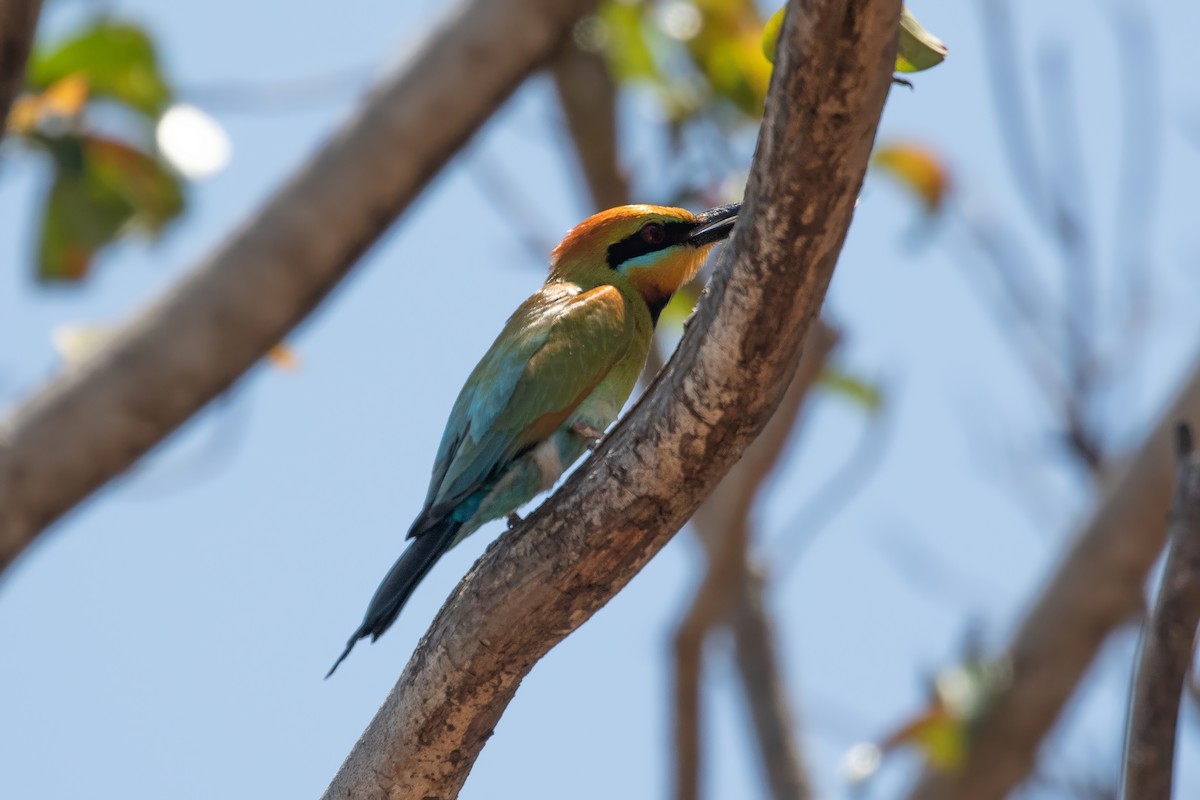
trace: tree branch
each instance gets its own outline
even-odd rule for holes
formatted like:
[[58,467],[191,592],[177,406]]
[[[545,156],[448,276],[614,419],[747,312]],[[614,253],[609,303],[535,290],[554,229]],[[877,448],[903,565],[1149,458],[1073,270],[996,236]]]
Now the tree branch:
[[[798,371],[770,423],[690,520],[709,552],[705,586],[721,573],[722,559],[712,551],[719,541],[731,540],[742,548],[730,562],[740,587],[735,584],[733,597],[723,597],[721,611],[734,633],[738,665],[765,775],[775,798],[797,798],[809,795],[807,779],[799,756],[784,682],[777,661],[769,616],[762,597],[762,578],[752,568],[745,551],[748,537],[737,532],[745,531],[754,497],[777,461],[807,394],[838,337],[837,332],[820,321],[809,334]],[[568,43],[553,65],[555,81],[576,154],[596,209],[628,203],[628,186],[619,164],[616,142],[616,87],[602,58]],[[695,797],[699,794],[700,724],[699,700],[703,641],[717,618],[699,619],[689,612],[676,637],[676,790],[679,797]],[[661,369],[662,361],[656,345],[643,373],[649,382]],[[703,591],[697,595],[692,612],[704,612]]]
[[749,551],[751,509],[760,488],[780,458],[804,402],[839,337],[836,331],[819,321],[809,333],[797,372],[768,425],[692,517],[691,523],[706,552],[708,569],[675,636],[675,695],[676,797],[682,800],[698,798],[701,760],[701,685],[703,645],[712,629],[727,621],[735,637],[737,661],[760,750],[762,767],[775,798],[808,797],[807,780],[792,733],[791,714],[775,660],[769,622],[761,596],[761,579],[751,562]]
[[734,634],[736,661],[757,741],[761,767],[774,800],[806,800],[814,795],[802,759],[791,708],[791,702],[779,664],[771,621],[765,603],[763,574],[751,564],[747,564],[730,624]]
[[617,152],[616,101],[617,88],[603,58],[599,54],[582,51],[573,41],[568,41],[554,60],[552,68],[556,88],[576,155],[595,208],[600,210],[628,203],[628,183],[621,169]]
[[821,303],[848,227],[891,79],[900,0],[795,0],[790,5],[742,218],[675,356],[650,390],[579,471],[523,525],[492,546],[443,607],[384,704],[332,782],[325,798],[454,797],[522,678],[545,653],[604,604],[670,539],[769,419],[794,374],[804,336]]
[[1129,714],[1122,796],[1131,800],[1171,800],[1178,714],[1184,686],[1193,657],[1193,646],[1200,617],[1200,456],[1193,451],[1191,432],[1184,423],[1178,427],[1176,483],[1168,551],[1154,612],[1145,625]]
[[26,64],[30,53],[43,0],[0,0],[0,139],[4,136],[6,122],[11,105],[22,89]]
[[[795,736],[784,682],[777,661],[769,616],[762,597],[762,578],[754,571],[744,550],[748,538],[737,534],[730,525],[746,525],[754,498],[779,456],[807,394],[839,336],[835,330],[819,321],[808,336],[798,371],[770,423],[690,520],[709,552],[709,577],[718,572],[720,560],[711,549],[722,538],[740,541],[743,552],[730,562],[741,575],[741,589],[725,600],[724,616],[734,633],[738,665],[765,775],[776,799],[804,797],[809,791]],[[620,169],[616,143],[616,88],[603,59],[570,43],[554,64],[555,81],[575,150],[595,206],[602,209],[627,202],[628,184]],[[708,619],[702,629],[689,613],[676,638],[676,771],[678,796],[693,797],[699,793],[700,729],[699,707],[701,663],[704,634],[716,620]],[[651,381],[663,365],[656,345],[643,373]]]
[[366,103],[258,213],[175,287],[129,324],[110,345],[78,367],[60,375],[0,423],[0,570],[4,569],[43,529],[130,465],[231,384],[301,321],[326,295],[438,171],[530,72],[554,53],[576,19],[593,4],[587,0],[474,0],[458,9],[416,50],[407,64],[375,90]]
[[1199,368],[1109,489],[1037,602],[1033,606],[1010,647],[1011,681],[995,700],[990,714],[978,725],[964,766],[956,775],[927,774],[910,795],[910,800],[1002,800],[1032,771],[1038,749],[1108,634],[1144,609],[1144,583],[1166,540],[1166,517],[1175,476],[1170,456],[1176,419],[1200,418],[1200,372]]

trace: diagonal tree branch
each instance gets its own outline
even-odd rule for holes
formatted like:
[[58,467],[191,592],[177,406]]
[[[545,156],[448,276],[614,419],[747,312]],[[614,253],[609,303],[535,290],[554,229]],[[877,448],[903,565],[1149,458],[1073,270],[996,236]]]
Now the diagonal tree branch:
[[1174,471],[1170,456],[1176,420],[1200,418],[1200,372],[1198,368],[1102,498],[1041,597],[1034,603],[1010,647],[1011,681],[995,700],[991,711],[974,732],[966,763],[956,775],[927,774],[910,795],[910,800],[1002,800],[1032,771],[1038,749],[1109,633],[1144,610],[1144,583],[1165,542]]
[[251,219],[179,284],[133,321],[102,352],[46,385],[0,424],[0,567],[2,571],[42,530],[125,469],[236,380],[318,304],[406,206],[526,76],[556,51],[573,23],[594,4],[588,0],[473,0],[458,8],[417,48],[406,65],[374,91],[362,109]]
[[0,0],[0,139],[4,136],[5,125],[11,105],[20,92],[23,84],[25,66],[29,56],[43,0]]
[[1171,800],[1179,708],[1193,656],[1193,646],[1200,617],[1200,456],[1194,452],[1190,428],[1180,423],[1177,436],[1177,479],[1172,515],[1169,547],[1154,611],[1144,628],[1129,714],[1122,796],[1128,800]]
[[[776,654],[770,619],[762,595],[762,578],[750,563],[746,552],[750,507],[778,458],[807,394],[839,334],[820,320],[809,333],[798,371],[769,424],[690,520],[708,551],[709,570],[692,607],[676,635],[676,796],[686,798],[699,795],[700,729],[700,680],[704,638],[720,620],[730,625],[736,642],[736,659],[759,748],[760,762],[774,797],[780,799],[806,797],[810,791],[796,741],[786,689]],[[569,43],[553,65],[555,80],[575,151],[596,208],[604,208],[628,202],[628,185],[619,165],[616,140],[616,86],[602,58]],[[734,569],[735,591],[710,611],[704,591],[721,591],[727,582],[720,577],[727,567]],[[642,374],[652,380],[663,365],[656,345]],[[725,539],[741,549],[725,565],[717,551]]]
[[443,607],[384,704],[327,790],[325,798],[454,797],[519,683],[540,658],[613,596],[679,528],[768,421],[795,372],[805,334],[820,306],[848,227],[890,81],[900,0],[796,0],[790,3],[742,218],[676,354],[650,390],[582,468],[522,526],[492,546]]

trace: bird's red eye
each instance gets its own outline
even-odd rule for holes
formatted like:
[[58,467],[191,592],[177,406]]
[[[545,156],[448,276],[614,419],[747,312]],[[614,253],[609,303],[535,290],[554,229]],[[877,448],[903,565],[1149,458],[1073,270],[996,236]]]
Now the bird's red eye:
[[640,236],[642,240],[648,244],[657,245],[662,243],[665,239],[665,229],[660,223],[654,222],[648,222],[640,229]]

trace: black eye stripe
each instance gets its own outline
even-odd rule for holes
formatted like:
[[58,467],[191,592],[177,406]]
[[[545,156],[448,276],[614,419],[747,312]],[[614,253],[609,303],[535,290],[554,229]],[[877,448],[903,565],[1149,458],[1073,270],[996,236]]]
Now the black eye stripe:
[[681,243],[686,240],[695,225],[687,222],[660,222],[666,234],[660,242],[650,243],[643,239],[641,229],[608,247],[607,254],[608,266],[615,269],[628,260]]

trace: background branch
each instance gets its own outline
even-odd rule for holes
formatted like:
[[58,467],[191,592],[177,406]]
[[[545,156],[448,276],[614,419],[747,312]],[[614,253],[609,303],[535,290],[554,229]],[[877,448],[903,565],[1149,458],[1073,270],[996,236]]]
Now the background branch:
[[363,108],[240,229],[174,288],[128,325],[100,353],[53,380],[0,423],[0,571],[47,526],[129,466],[243,374],[323,299],[392,221],[530,72],[555,52],[575,21],[593,4],[585,0],[475,0],[459,8],[416,49],[411,59],[372,93]]
[[628,183],[621,168],[618,153],[616,118],[617,88],[604,60],[598,53],[582,51],[574,40],[570,38],[552,62],[552,71],[559,100],[563,110],[567,129],[595,209],[601,210],[630,202]]
[[701,752],[701,681],[704,643],[715,627],[728,622],[735,637],[736,660],[758,742],[761,764],[775,798],[807,797],[809,793],[793,730],[790,708],[775,655],[769,620],[762,598],[762,578],[750,556],[751,513],[757,494],[783,453],[805,400],[839,337],[835,330],[819,321],[810,331],[795,377],[767,426],[690,520],[706,552],[707,571],[675,635],[675,701],[676,797],[685,800],[699,796]]
[[1145,624],[1131,702],[1126,745],[1123,797],[1133,800],[1170,800],[1171,794],[1179,709],[1193,654],[1193,645],[1200,616],[1200,456],[1194,452],[1191,433],[1186,424],[1179,424],[1177,437],[1177,474],[1168,553],[1153,614]]
[[0,139],[4,136],[5,125],[12,102],[20,93],[23,85],[25,66],[29,56],[43,0],[0,0]]
[[1009,649],[1012,680],[994,701],[991,713],[978,724],[963,769],[953,776],[929,772],[909,796],[914,800],[950,800],[954,798],[1002,800],[1032,771],[1038,748],[1108,635],[1144,609],[1144,583],[1166,540],[1166,515],[1175,478],[1171,455],[1176,420],[1200,417],[1200,372],[1199,368],[1107,491],[1039,599],[1033,605]]
[[767,422],[795,373],[804,336],[821,303],[848,227],[891,78],[900,0],[815,0],[790,4],[764,122],[740,222],[674,358],[649,391],[584,466],[522,526],[492,546],[443,607],[384,704],[329,787],[325,797],[454,797],[520,681],[546,652],[611,598],[672,536]]

